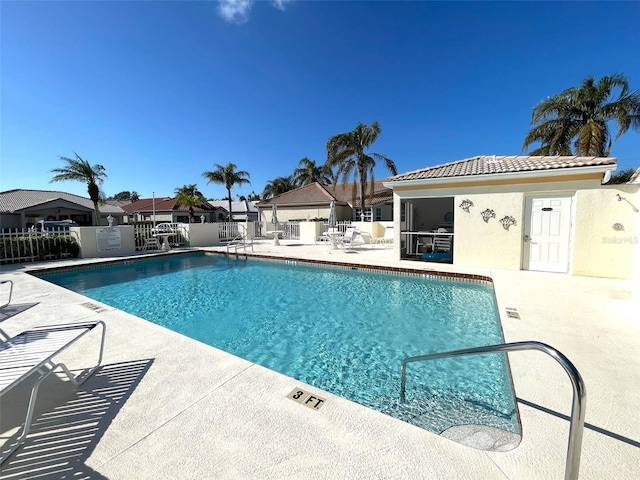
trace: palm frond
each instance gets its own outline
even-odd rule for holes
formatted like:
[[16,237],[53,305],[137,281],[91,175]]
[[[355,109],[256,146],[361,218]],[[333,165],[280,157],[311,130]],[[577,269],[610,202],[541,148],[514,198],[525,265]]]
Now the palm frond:
[[640,93],[636,91],[630,93],[627,79],[621,74],[612,74],[597,81],[592,77],[585,78],[579,86],[570,88],[553,97],[546,99],[534,107],[532,118],[532,127],[523,140],[523,150],[539,141],[540,147],[532,152],[545,152],[549,155],[564,154],[571,151],[570,145],[575,145],[575,154],[602,156],[609,155],[612,142],[609,127],[610,122],[616,121],[618,128],[616,140],[630,129],[640,130]]

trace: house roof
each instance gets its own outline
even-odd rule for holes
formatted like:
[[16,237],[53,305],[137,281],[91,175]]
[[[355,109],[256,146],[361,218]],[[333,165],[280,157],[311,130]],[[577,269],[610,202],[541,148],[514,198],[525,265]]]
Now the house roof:
[[548,156],[507,156],[485,155],[421,169],[397,175],[388,179],[387,182],[394,182],[416,180],[441,179],[460,177],[474,177],[486,175],[524,173],[524,172],[565,171],[572,169],[588,167],[608,166],[615,167],[616,159],[612,157]]
[[131,213],[147,211],[152,211],[154,207],[154,201],[155,203],[155,208],[158,209],[158,205],[166,201],[171,200],[171,197],[159,197],[155,198],[142,198],[136,201],[130,203],[122,207],[127,213]]
[[[340,184],[322,185],[315,181],[314,183],[289,191],[267,200],[262,201],[257,205],[260,207],[270,206],[274,204],[281,206],[309,205],[316,204],[328,204],[332,201],[342,204],[349,205],[353,208],[360,207],[361,202],[359,198],[353,199],[353,182]],[[393,201],[393,194],[392,190],[384,186],[382,181],[376,181],[374,184],[374,193],[371,201],[367,201],[367,204],[374,205]],[[357,191],[355,196],[358,197]]]
[[[255,202],[244,200],[240,200],[242,201],[232,202],[231,206],[233,214],[239,213],[256,212],[258,211]],[[209,202],[212,206],[224,209],[226,212],[228,208],[228,200],[218,200],[214,201]]]
[[[170,197],[153,197],[151,198],[143,198],[122,207],[124,211],[130,214],[138,212],[153,212],[155,208],[155,212],[172,211],[181,211],[188,212],[189,208],[182,205],[177,205],[174,199]],[[194,212],[208,212],[220,207],[213,206],[209,201],[202,206],[194,207]]]
[[627,183],[632,184],[640,184],[640,168],[638,168],[631,177]]
[[[85,208],[91,210],[95,209],[93,203],[90,199],[76,195],[58,191],[33,190],[21,189],[8,190],[0,193],[0,212],[5,213],[14,213],[48,203],[56,201],[65,201]],[[123,209],[108,202],[100,206],[100,210],[101,214],[123,214]]]

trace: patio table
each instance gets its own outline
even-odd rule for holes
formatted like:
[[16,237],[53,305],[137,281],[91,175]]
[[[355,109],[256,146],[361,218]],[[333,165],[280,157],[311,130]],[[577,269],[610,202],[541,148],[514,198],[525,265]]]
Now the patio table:
[[277,246],[280,245],[279,238],[280,238],[280,234],[284,232],[283,230],[274,230],[269,233],[273,233],[274,240],[273,244]]
[[159,237],[161,240],[161,249],[164,251],[170,250],[170,246],[168,240],[169,237],[175,235],[175,233],[157,233],[152,236],[155,237]]

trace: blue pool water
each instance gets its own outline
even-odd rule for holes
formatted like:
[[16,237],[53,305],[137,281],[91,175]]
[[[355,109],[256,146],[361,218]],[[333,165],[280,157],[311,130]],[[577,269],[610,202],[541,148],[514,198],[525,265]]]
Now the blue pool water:
[[443,360],[409,365],[407,371],[407,404],[399,404],[400,364],[405,357],[427,353],[503,342],[494,293],[491,287],[469,283],[254,259],[234,259],[218,255],[196,254],[42,275],[44,279],[322,389],[438,433],[454,425],[483,424],[519,433],[515,404],[507,363],[503,354]]

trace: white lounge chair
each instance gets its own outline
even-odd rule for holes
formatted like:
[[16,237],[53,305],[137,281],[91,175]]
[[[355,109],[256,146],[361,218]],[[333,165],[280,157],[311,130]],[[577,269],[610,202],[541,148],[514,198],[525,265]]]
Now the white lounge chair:
[[342,238],[341,245],[344,251],[351,250],[355,246],[364,244],[364,242],[359,231],[354,228],[350,228],[345,231],[345,233]]
[[382,244],[393,243],[394,239],[394,233],[393,226],[389,226],[385,228],[385,230],[383,235],[384,236],[375,238],[374,240],[376,244]]
[[[39,327],[21,333],[5,341],[0,344],[0,397],[7,393],[32,375],[37,373],[39,376],[32,388],[30,399],[22,432],[14,444],[0,454],[0,465],[24,442],[30,430],[38,389],[43,380],[60,367],[72,382],[76,385],[81,385],[94,373],[101,364],[103,355],[106,329],[105,324],[101,321],[75,324],[68,324]],[[102,327],[102,336],[98,360],[97,364],[77,375],[72,374],[64,363],[54,363],[54,358],[73,343],[94,329],[97,325]]]
[[6,300],[6,303],[4,303],[0,305],[0,309],[1,309],[7,306],[11,303],[12,292],[13,288],[13,281],[11,280],[2,280],[1,282],[0,280],[0,285],[3,285],[8,284],[9,286],[8,296]]

